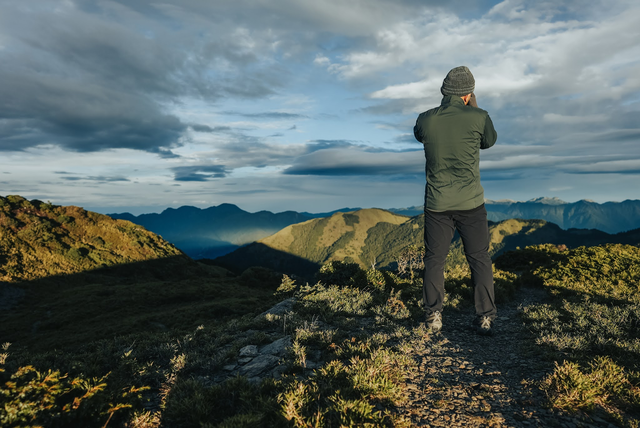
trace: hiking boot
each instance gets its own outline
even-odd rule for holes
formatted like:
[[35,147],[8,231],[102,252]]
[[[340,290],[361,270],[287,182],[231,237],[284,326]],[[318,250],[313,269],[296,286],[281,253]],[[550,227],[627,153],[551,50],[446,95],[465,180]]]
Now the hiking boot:
[[441,312],[437,311],[430,313],[426,318],[426,326],[431,332],[435,332],[439,331],[442,327],[442,316]]
[[476,317],[474,321],[473,325],[477,333],[481,335],[489,336],[493,335],[492,325],[492,321],[490,317],[486,316],[482,316],[480,317]]

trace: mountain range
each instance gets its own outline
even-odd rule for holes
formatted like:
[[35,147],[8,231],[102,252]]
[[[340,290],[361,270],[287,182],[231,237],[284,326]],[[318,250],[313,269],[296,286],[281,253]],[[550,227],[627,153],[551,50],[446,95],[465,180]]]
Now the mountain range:
[[[626,200],[622,202],[608,202],[601,204],[589,200],[585,200],[569,203],[556,198],[540,197],[524,202],[509,200],[500,200],[496,201],[486,200],[485,204],[489,221],[499,221],[514,218],[529,220],[538,219],[554,223],[564,229],[578,228],[583,229],[597,229],[609,233],[617,233],[635,229],[640,227],[640,200]],[[390,211],[409,216],[421,215],[424,209],[421,205],[407,208],[390,209]]]
[[[169,208],[158,214],[154,213],[136,216],[129,213],[109,214],[113,219],[124,219],[140,225],[151,231],[160,235],[194,259],[212,259],[229,253],[240,247],[265,238],[291,225],[317,218],[324,218],[340,213],[356,211],[360,208],[345,208],[323,213],[316,213],[288,211],[279,213],[264,211],[253,213],[247,212],[232,204],[223,204],[204,209],[188,206],[177,208]],[[563,229],[596,229],[612,234],[634,229],[640,228],[640,200],[631,200],[601,204],[586,200],[570,203],[565,202],[557,198],[538,198],[523,202],[507,200],[493,201],[488,200],[485,204],[488,214],[488,219],[495,222],[513,218],[528,220],[543,220],[556,224]],[[416,206],[407,208],[393,208],[385,211],[408,217],[414,217],[423,214],[423,206]]]
[[140,225],[171,242],[191,257],[195,259],[212,258],[228,253],[241,246],[258,240],[275,233],[291,224],[303,222],[313,217],[292,211],[288,211],[275,214],[268,211],[249,213],[232,204],[222,204],[204,209],[188,206],[183,206],[177,209],[169,208],[158,214],[154,213],[135,216],[129,213],[117,214],[109,214],[111,218],[127,220]]

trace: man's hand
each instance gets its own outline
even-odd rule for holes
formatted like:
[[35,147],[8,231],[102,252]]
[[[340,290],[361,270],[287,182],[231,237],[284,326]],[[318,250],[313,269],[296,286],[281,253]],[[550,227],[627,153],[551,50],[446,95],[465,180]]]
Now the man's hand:
[[474,93],[471,93],[471,96],[469,100],[468,105],[478,108],[478,107],[475,95]]

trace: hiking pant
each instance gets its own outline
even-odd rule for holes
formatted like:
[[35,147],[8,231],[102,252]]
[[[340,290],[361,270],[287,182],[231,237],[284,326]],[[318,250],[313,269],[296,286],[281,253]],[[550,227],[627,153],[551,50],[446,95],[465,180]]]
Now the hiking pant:
[[440,212],[425,210],[425,227],[424,234],[425,246],[423,296],[426,311],[428,315],[436,311],[442,311],[445,291],[444,286],[444,269],[446,259],[455,230],[457,229],[462,240],[465,255],[470,267],[472,281],[474,288],[475,311],[477,316],[487,316],[494,320],[496,314],[492,262],[488,252],[490,243],[486,210],[484,204],[472,210],[456,210]]

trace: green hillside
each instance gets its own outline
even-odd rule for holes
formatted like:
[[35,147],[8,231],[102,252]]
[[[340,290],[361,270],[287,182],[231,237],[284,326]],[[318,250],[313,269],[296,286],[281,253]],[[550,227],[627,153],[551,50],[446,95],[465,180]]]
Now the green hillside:
[[268,272],[251,271],[244,276],[233,274],[225,269],[195,262],[171,244],[140,226],[124,220],[118,220],[74,206],[57,206],[36,200],[29,201],[19,196],[0,197],[0,343],[10,342],[26,349],[51,349],[82,345],[93,340],[128,334],[146,329],[166,332],[174,330],[183,331],[193,328],[206,320],[215,320],[238,316],[253,308],[259,309],[270,303],[273,290],[279,283],[279,278]]
[[[409,247],[423,245],[424,223],[423,216],[408,217],[377,209],[365,209],[347,213],[337,213],[328,218],[315,219],[287,227],[275,234],[217,259],[216,263],[240,271],[254,265],[266,267],[287,273],[310,275],[322,265],[332,261],[342,261],[356,263],[363,268],[394,268],[399,255]],[[596,230],[574,229],[564,230],[554,224],[541,220],[508,219],[497,223],[490,222],[491,247],[490,252],[493,256],[521,247],[543,243],[565,245],[569,248],[585,245],[597,245],[607,243],[640,243],[639,230],[613,235]],[[464,263],[462,243],[456,233],[453,242],[449,260],[450,264]]]
[[181,251],[159,237],[141,227],[127,221],[113,220],[109,217],[73,206],[57,206],[36,200],[29,201],[19,196],[0,197],[0,281],[15,281],[32,280],[56,275],[71,274],[105,267],[171,257],[184,257]]

